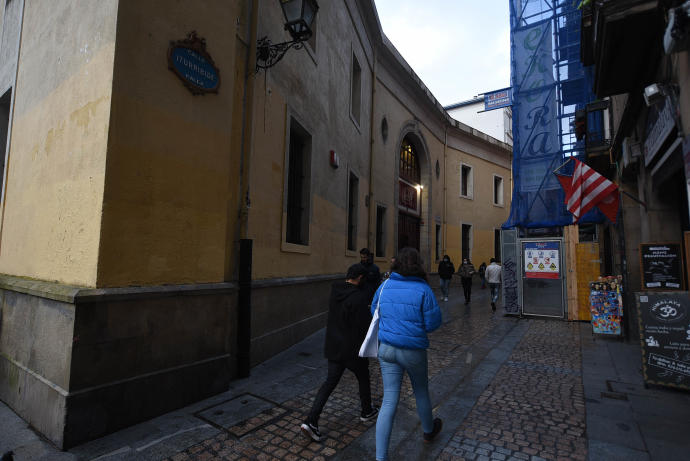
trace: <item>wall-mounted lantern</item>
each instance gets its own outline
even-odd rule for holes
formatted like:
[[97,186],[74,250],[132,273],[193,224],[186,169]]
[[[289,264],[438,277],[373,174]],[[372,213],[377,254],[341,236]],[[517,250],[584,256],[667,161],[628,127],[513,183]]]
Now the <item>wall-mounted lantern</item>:
[[276,44],[272,44],[270,40],[267,36],[260,38],[257,45],[257,59],[256,70],[270,68],[280,61],[290,48],[299,49],[303,47],[303,42],[309,40],[313,34],[312,27],[315,17],[319,8],[316,0],[279,0],[285,20],[285,28],[289,33],[293,40]]

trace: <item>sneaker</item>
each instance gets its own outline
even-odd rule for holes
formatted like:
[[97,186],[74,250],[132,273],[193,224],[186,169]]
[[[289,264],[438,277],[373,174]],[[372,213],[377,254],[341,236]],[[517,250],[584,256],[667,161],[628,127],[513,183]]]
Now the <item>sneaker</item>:
[[447,302],[448,301],[448,297],[444,297],[444,301]]
[[304,435],[309,438],[313,440],[318,442],[321,438],[321,434],[319,430],[317,425],[310,423],[303,423],[301,426],[301,430]]
[[365,422],[371,421],[373,419],[377,416],[379,412],[379,408],[377,407],[372,407],[371,411],[367,413],[361,413],[360,420],[360,421]]
[[432,432],[428,433],[424,433],[423,437],[425,443],[429,443],[433,441],[434,439],[442,429],[442,420],[439,418],[435,418],[433,421],[433,428]]

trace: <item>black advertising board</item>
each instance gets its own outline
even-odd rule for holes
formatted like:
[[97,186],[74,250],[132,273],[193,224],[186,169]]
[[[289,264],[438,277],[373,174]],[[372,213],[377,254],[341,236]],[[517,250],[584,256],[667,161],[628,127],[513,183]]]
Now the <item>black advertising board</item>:
[[640,251],[642,290],[662,290],[666,291],[675,290],[681,290],[683,286],[682,249],[680,243],[641,243]]
[[636,297],[640,326],[643,374],[646,383],[666,386],[690,390],[690,299],[687,292],[638,292]]

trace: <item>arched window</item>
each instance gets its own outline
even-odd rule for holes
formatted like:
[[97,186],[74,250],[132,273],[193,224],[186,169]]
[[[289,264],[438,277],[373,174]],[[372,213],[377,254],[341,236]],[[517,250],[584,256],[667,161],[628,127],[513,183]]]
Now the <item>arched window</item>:
[[419,184],[421,176],[419,163],[415,148],[406,138],[402,142],[400,154],[400,161],[399,174],[401,178],[413,184]]

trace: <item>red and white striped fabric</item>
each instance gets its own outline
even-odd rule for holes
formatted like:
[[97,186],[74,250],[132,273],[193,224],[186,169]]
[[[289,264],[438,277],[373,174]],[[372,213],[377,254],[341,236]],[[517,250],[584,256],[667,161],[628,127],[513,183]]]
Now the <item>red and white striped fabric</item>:
[[619,202],[618,186],[585,164],[574,158],[575,168],[572,176],[556,175],[566,194],[565,201],[567,208],[573,215],[575,223],[586,213],[596,205],[612,222],[616,221]]

